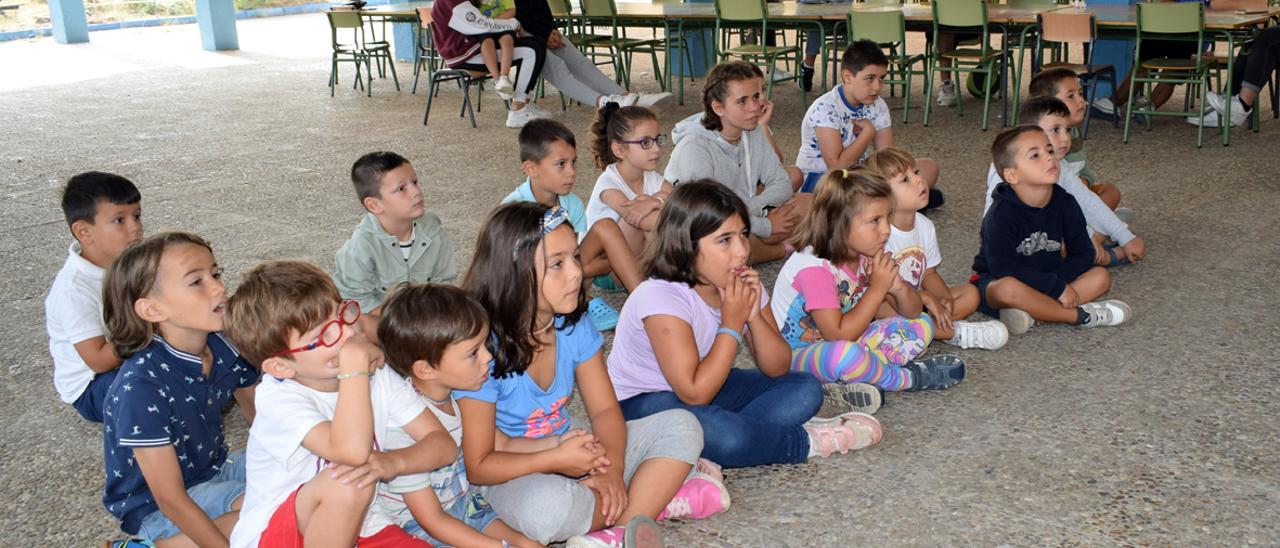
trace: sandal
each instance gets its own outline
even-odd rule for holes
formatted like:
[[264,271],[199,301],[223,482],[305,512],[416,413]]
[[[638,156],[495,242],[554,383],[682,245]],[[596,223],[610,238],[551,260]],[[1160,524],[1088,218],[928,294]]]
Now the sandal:
[[1127,258],[1120,258],[1114,247],[1110,248],[1103,248],[1107,251],[1109,258],[1108,264],[1102,265],[1106,268],[1112,268],[1124,265],[1131,264]]
[[955,354],[942,354],[919,360],[912,361],[903,367],[912,373],[913,385],[904,391],[911,392],[926,390],[944,390],[957,384],[964,379],[966,369],[964,360]]
[[598,331],[602,332],[613,330],[616,326],[620,318],[619,312],[613,308],[601,298],[597,297],[588,302],[587,314],[591,319]]

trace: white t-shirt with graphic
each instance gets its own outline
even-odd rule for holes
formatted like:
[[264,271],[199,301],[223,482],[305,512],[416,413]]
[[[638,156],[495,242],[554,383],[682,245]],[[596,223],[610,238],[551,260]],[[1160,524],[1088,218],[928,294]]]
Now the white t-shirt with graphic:
[[[828,169],[818,144],[816,128],[827,128],[839,131],[842,147],[847,147],[854,142],[857,136],[854,131],[855,121],[861,119],[869,119],[877,131],[891,127],[891,114],[886,102],[879,96],[871,105],[850,104],[844,97],[842,84],[837,86],[816,99],[810,106],[803,120],[801,130],[801,145],[796,161],[796,167],[807,173],[815,172],[826,173]],[[874,149],[870,145],[856,164],[862,164]]]
[[917,290],[922,288],[923,279],[928,269],[937,267],[941,261],[941,257],[937,242],[935,227],[928,218],[917,212],[915,216],[915,227],[907,232],[891,226],[891,233],[885,247],[899,263],[899,274],[911,287]]

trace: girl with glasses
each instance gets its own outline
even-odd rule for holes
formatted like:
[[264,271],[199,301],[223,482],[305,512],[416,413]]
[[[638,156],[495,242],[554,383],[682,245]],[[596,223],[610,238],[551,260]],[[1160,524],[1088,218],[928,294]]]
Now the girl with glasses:
[[655,228],[658,214],[673,186],[656,170],[665,141],[655,114],[647,108],[636,106],[623,106],[610,102],[600,109],[591,129],[592,147],[597,167],[604,170],[597,180],[589,200],[586,213],[589,228],[601,219],[610,219],[617,223],[634,255],[641,255],[648,237]]

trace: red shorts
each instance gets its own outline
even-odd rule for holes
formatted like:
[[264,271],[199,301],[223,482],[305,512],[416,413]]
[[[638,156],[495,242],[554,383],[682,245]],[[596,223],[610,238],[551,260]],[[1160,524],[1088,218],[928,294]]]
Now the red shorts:
[[[304,538],[298,527],[296,512],[296,499],[300,488],[290,495],[272,516],[258,543],[259,548],[304,548]],[[396,548],[401,547],[430,548],[430,544],[407,533],[399,527],[393,525],[384,528],[374,535],[357,539],[356,546],[363,548]]]

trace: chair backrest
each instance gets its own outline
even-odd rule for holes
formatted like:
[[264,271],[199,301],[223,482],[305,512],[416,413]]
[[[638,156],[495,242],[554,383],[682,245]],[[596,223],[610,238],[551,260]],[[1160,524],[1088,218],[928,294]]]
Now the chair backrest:
[[1193,34],[1202,32],[1204,23],[1204,5],[1199,2],[1161,2],[1157,3],[1137,3],[1137,23],[1140,33],[1165,34]]
[[936,25],[959,27],[987,27],[987,3],[983,0],[936,0],[933,2],[934,18]]
[[363,27],[363,22],[361,14],[357,11],[330,11],[326,12],[331,25],[335,29],[344,28],[357,29]]
[[761,21],[767,18],[768,13],[765,0],[715,0],[715,7],[717,18],[732,21]]
[[579,0],[583,16],[594,17],[614,17],[616,14],[616,7],[613,0]]
[[863,4],[882,5],[902,5],[904,1],[900,0],[864,0]]
[[416,11],[419,27],[422,29],[428,29],[432,21],[432,7],[419,7],[414,11]]
[[1053,12],[1038,13],[1038,23],[1041,39],[1047,42],[1075,44],[1092,44],[1096,37],[1096,30],[1094,14],[1088,13]]
[[1006,0],[1006,5],[1016,8],[1030,8],[1056,6],[1057,4],[1056,0]]
[[553,16],[560,17],[571,15],[572,11],[572,7],[569,0],[547,0],[549,6]]
[[879,44],[905,42],[905,26],[903,13],[898,10],[866,11],[853,10],[847,14],[847,25],[850,42],[864,39],[871,40]]

